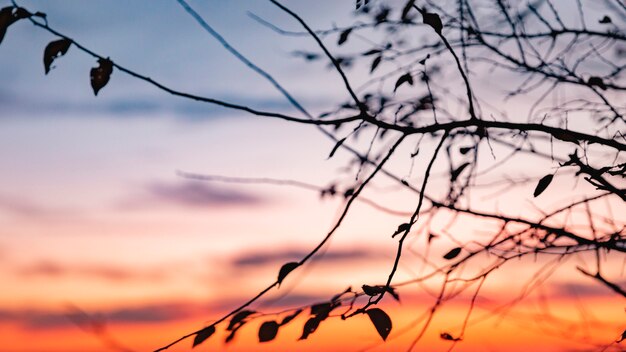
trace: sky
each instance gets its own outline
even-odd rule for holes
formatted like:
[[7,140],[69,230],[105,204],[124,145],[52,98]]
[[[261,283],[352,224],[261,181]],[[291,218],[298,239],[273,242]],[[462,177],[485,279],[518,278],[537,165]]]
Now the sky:
[[[95,97],[89,85],[89,72],[96,60],[71,47],[46,76],[42,64],[43,47],[56,37],[23,21],[11,26],[0,46],[0,277],[0,351],[11,352],[153,350],[222,316],[273,281],[282,263],[300,260],[321,240],[337,218],[343,203],[341,199],[320,199],[317,191],[285,186],[204,182],[181,177],[181,172],[242,177],[296,180],[324,187],[332,183],[348,186],[355,176],[344,169],[351,157],[343,151],[328,159],[334,143],[313,127],[247,114],[172,96],[114,69],[110,82]],[[271,85],[236,59],[197,25],[176,1],[22,1],[21,6],[46,13],[50,26],[121,65],[179,90],[269,110],[295,114],[294,109]],[[552,265],[549,258],[525,259],[509,264],[486,282],[463,340],[456,351],[581,351],[612,340],[624,327],[623,300],[577,273],[576,266],[588,264],[588,257],[578,256],[559,266],[548,281],[505,312],[500,307],[521,295],[537,268]],[[292,52],[317,50],[311,38],[282,36],[253,20],[250,12],[290,30],[300,30],[297,23],[266,1],[189,1],[202,16],[241,53],[270,73],[316,115],[348,99],[337,74],[320,64],[307,65]],[[385,281],[397,244],[386,235],[407,218],[382,213],[359,201],[321,256],[254,305],[255,311],[274,312],[326,300],[347,287]],[[381,306],[393,317],[394,332],[384,345],[365,315],[346,321],[331,319],[307,341],[296,341],[306,318],[301,314],[270,343],[258,344],[255,331],[262,319],[251,322],[231,344],[224,345],[225,331],[219,331],[202,349],[238,351],[398,350],[415,338],[439,281],[432,281],[400,288],[401,302],[386,297]],[[354,3],[347,1],[284,1],[315,29],[351,24]],[[447,350],[450,344],[438,337],[443,331],[458,332],[472,297],[473,287],[442,308],[419,346],[427,350]],[[364,195],[394,209],[413,210],[416,200],[388,179],[380,178]],[[533,183],[512,191],[509,203],[493,201],[487,192],[473,204],[482,209],[505,209],[516,216],[530,208]],[[592,189],[562,175],[563,181],[537,206],[540,210],[556,206]],[[402,262],[398,280],[407,280],[425,269],[416,265],[425,238],[410,239],[406,261]],[[521,159],[506,168],[508,175],[542,176],[553,165],[539,170],[531,159]],[[498,227],[468,218],[449,229],[470,237]],[[434,195],[447,185],[445,170],[442,164],[431,184]],[[495,76],[477,80],[476,90],[507,86]],[[393,160],[390,167],[418,180],[405,160]],[[493,108],[515,112],[529,103],[521,98]],[[362,68],[349,72],[357,86],[369,80]],[[451,247],[448,241],[434,244],[431,251],[442,256]],[[624,283],[621,260],[613,263],[618,282]],[[104,322],[105,329],[94,331],[89,325],[92,319]],[[415,173],[424,169],[426,159],[418,159]],[[189,350],[189,340],[171,351]],[[412,146],[403,146],[398,153],[410,154]]]

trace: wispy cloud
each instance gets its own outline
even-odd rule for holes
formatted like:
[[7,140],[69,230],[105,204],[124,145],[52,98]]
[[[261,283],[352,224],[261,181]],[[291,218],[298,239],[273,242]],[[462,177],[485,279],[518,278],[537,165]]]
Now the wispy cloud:
[[58,209],[54,209],[23,198],[0,194],[0,212],[4,212],[13,215],[27,217],[38,217],[61,214],[63,211]]
[[143,188],[143,192],[131,196],[119,203],[121,207],[130,208],[142,207],[154,205],[175,205],[193,208],[200,208],[222,206],[229,206],[244,205],[253,206],[266,203],[270,200],[252,193],[245,192],[228,187],[217,186],[202,182],[185,180],[183,181],[169,183],[163,182],[154,182],[146,184]]
[[[583,297],[581,298],[590,297],[615,296],[615,293],[609,288],[602,284],[593,282],[595,283],[584,284],[582,283],[562,283],[554,284],[554,289],[556,294],[560,296],[571,297]],[[617,285],[621,287],[626,287],[626,282],[618,282]]]
[[[273,251],[252,251],[248,253],[244,253],[237,256],[231,261],[231,266],[238,267],[261,266],[266,265],[300,260],[308,254],[308,250],[304,249],[284,249]],[[325,262],[354,261],[370,259],[375,257],[375,252],[365,249],[349,249],[347,250],[333,250],[329,251],[322,256],[320,260]]]
[[108,265],[81,264],[73,265],[63,264],[51,261],[42,261],[18,270],[18,274],[24,277],[64,278],[65,277],[79,277],[82,279],[95,279],[119,282],[144,281],[157,281],[165,279],[167,276],[166,270],[156,269],[145,271],[133,270],[125,268]]

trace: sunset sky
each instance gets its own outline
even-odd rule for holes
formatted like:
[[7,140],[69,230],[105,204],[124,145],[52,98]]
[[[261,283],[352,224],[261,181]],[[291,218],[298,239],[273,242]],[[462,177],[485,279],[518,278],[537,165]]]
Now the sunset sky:
[[[273,282],[282,264],[302,259],[330,230],[344,204],[341,198],[321,199],[315,190],[265,184],[232,184],[185,179],[179,172],[245,177],[296,180],[323,187],[335,182],[347,187],[355,176],[344,169],[352,159],[344,150],[327,159],[334,143],[313,127],[260,117],[171,96],[117,70],[96,98],[89,84],[89,71],[97,61],[73,48],[54,62],[55,68],[46,76],[42,64],[43,47],[56,37],[23,21],[10,26],[0,48],[0,352],[77,352],[116,351],[121,346],[133,351],[152,351],[221,317]],[[179,90],[263,109],[296,114],[294,109],[272,86],[236,59],[198,26],[176,1],[22,1],[18,5],[46,13],[50,26],[121,65]],[[587,351],[615,340],[626,325],[623,299],[575,270],[592,262],[584,253],[564,260],[544,282],[511,307],[540,268],[555,265],[553,257],[527,258],[505,264],[485,281],[463,338],[454,351]],[[320,257],[301,268],[251,308],[269,314],[326,300],[350,286],[385,283],[398,245],[389,235],[409,217],[382,213],[364,202],[358,202]],[[280,36],[249,16],[250,12],[290,30],[301,30],[297,23],[266,1],[190,1],[197,11],[238,50],[270,73],[316,115],[329,110],[348,98],[337,74],[320,63],[308,64],[292,54],[295,50],[318,51],[310,38]],[[402,351],[418,333],[442,280],[434,280],[399,287],[400,303],[387,296],[381,305],[393,319],[394,329],[385,345],[365,315],[346,320],[330,318],[307,341],[298,341],[306,313],[280,331],[275,341],[259,345],[255,334],[263,318],[249,322],[232,344],[225,345],[223,328],[197,350],[257,351]],[[559,171],[562,182],[548,190],[539,203],[532,196],[535,181],[511,189],[505,199],[492,196],[503,188],[482,189],[473,194],[472,205],[480,209],[499,210],[513,216],[540,217],[541,211],[556,208],[594,188]],[[467,313],[475,284],[442,307],[416,350],[446,351],[451,343],[439,338],[440,332],[458,333]],[[284,1],[314,28],[331,28],[352,23],[353,1]],[[363,195],[393,209],[412,212],[418,198],[381,175]],[[523,156],[485,178],[493,183],[504,178],[542,177],[557,166]],[[396,282],[402,282],[426,271],[419,257],[427,244],[424,236],[410,237]],[[497,229],[499,224],[462,216],[449,230],[463,243]],[[475,89],[487,100],[502,94],[507,82],[475,72]],[[412,170],[405,157],[392,160],[390,167],[419,185],[428,157],[418,158]],[[448,185],[446,164],[438,164],[429,187],[431,194],[441,194]],[[520,97],[484,111],[527,112],[530,99]],[[614,281],[625,285],[623,256],[605,260]],[[616,224],[624,225],[624,203],[607,201],[598,211],[612,211]],[[450,238],[441,238],[429,247],[430,254],[440,259],[455,244]],[[80,311],[105,322],[106,334],[90,332]],[[358,67],[349,73],[356,85],[368,81],[367,67]],[[189,339],[169,350],[186,352],[192,346]],[[399,148],[398,155],[409,155],[414,147],[409,143]],[[433,219],[433,228],[445,228],[446,218]],[[507,155],[503,149],[494,149],[496,160]],[[334,45],[337,37],[329,36],[327,42],[341,53]],[[104,335],[120,346],[107,345]],[[0,0],[1,8],[11,3]],[[388,1],[396,6],[404,1]]]

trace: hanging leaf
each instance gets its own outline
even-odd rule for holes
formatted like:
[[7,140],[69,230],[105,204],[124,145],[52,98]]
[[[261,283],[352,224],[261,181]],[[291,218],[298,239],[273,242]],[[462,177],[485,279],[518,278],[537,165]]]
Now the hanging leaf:
[[341,46],[342,45],[347,41],[350,34],[353,29],[354,28],[349,28],[343,31],[342,31],[339,37],[337,45]]
[[378,67],[381,62],[382,58],[382,55],[380,55],[376,57],[372,62],[370,70],[370,74],[374,72],[374,70]]
[[451,172],[451,182],[457,181],[456,180],[467,166],[471,165],[469,164],[471,163],[467,162],[461,165],[456,169]]
[[108,59],[102,59],[102,58],[98,60],[99,66],[91,69],[90,73],[90,77],[91,85],[96,96],[100,90],[107,84],[109,80],[113,70],[113,62]]
[[534,197],[536,197],[543,193],[552,181],[554,175],[550,174],[549,174],[540,179],[533,193]]
[[362,285],[362,289],[365,294],[369,296],[376,296],[384,292],[384,286],[373,286],[365,285],[366,284]]
[[225,341],[225,343],[230,343],[235,338],[237,331],[243,326],[243,322],[241,325],[237,325],[230,333],[226,338]]
[[23,8],[12,6],[8,6],[0,9],[0,44],[4,37],[9,26],[21,19],[30,17],[31,15],[28,11]]
[[65,38],[50,42],[46,47],[44,51],[44,56],[43,60],[44,62],[45,74],[48,74],[51,68],[51,66],[54,60],[59,57],[65,55],[72,43],[71,40]]
[[599,23],[603,24],[607,24],[612,23],[612,21],[610,17],[606,15],[600,20],[599,19]]
[[298,310],[291,314],[283,318],[283,319],[279,325],[281,326],[285,325],[290,322],[295,318],[303,311],[302,309],[298,309]]
[[279,326],[279,324],[275,321],[266,321],[260,326],[258,334],[259,340],[259,342],[267,342],[273,340],[276,336],[278,332]]
[[407,72],[407,73],[399,77],[395,84],[394,91],[395,92],[402,84],[407,83],[410,85],[413,85],[413,79],[411,74]]
[[244,310],[235,314],[231,319],[227,328],[228,331],[231,331],[239,327],[245,323],[244,319],[251,315],[255,313],[255,311],[245,310]]
[[453,259],[458,256],[461,252],[462,248],[461,247],[457,247],[451,250],[443,256],[443,258],[449,260]]
[[378,308],[367,309],[366,313],[374,325],[377,331],[383,340],[387,338],[392,329],[392,322],[388,315],[382,310]]
[[345,137],[336,142],[336,143],[330,153],[328,157],[328,159],[332,158],[339,147],[343,144],[347,137]]
[[316,331],[319,326],[320,322],[323,320],[317,317],[312,317],[308,319],[303,328],[303,332],[299,340],[303,340],[307,339],[309,335]]
[[195,347],[203,342],[215,333],[216,329],[213,325],[206,327],[196,334],[195,338],[194,339],[192,348]]
[[277,281],[279,285],[281,284],[288,274],[300,265],[299,263],[295,262],[290,262],[285,264],[284,264],[281,268],[279,272]]
[[391,287],[385,286],[385,291],[391,295],[395,300],[399,302],[400,301],[400,297],[398,293],[397,292],[394,287]]
[[443,25],[441,19],[438,14],[434,13],[423,12],[425,13],[421,14],[423,15],[423,23],[428,25],[432,27],[438,34],[442,34]]

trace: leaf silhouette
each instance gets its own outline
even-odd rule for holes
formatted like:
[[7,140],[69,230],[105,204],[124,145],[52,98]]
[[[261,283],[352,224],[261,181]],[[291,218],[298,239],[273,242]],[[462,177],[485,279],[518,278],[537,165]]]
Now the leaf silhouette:
[[385,341],[392,329],[392,322],[389,316],[382,310],[378,308],[367,309],[366,313],[372,322],[382,339]]
[[369,296],[376,296],[384,292],[384,286],[373,286],[365,285],[366,284],[362,285],[362,289],[365,294]]
[[203,342],[215,333],[216,329],[213,325],[206,327],[196,334],[195,338],[194,339],[192,348],[195,347]]
[[43,60],[44,62],[45,74],[48,74],[51,69],[51,66],[54,60],[59,57],[65,55],[72,43],[70,39],[61,39],[54,41],[50,42],[46,47],[44,51],[44,56]]
[[380,55],[376,57],[372,62],[370,70],[370,74],[374,72],[374,70],[378,67],[381,62],[382,58],[382,55]]
[[316,331],[320,324],[322,320],[318,317],[312,317],[308,319],[303,328],[303,332],[299,340],[303,340],[307,339],[309,335]]
[[543,193],[550,184],[552,182],[553,178],[553,176],[555,175],[549,174],[540,179],[533,193],[534,197],[536,197]]
[[113,70],[113,62],[108,59],[102,59],[102,58],[98,60],[99,66],[91,69],[90,73],[90,77],[91,85],[96,96],[100,90],[107,84],[109,80]]
[[267,321],[262,324],[259,329],[258,335],[259,339],[259,342],[267,342],[273,340],[276,336],[278,332],[279,326],[278,322],[271,320],[273,321]]
[[471,165],[469,164],[471,163],[467,162],[461,165],[456,169],[451,172],[451,182],[457,181],[456,180],[467,166]]
[[445,340],[452,341],[460,341],[461,339],[462,338],[458,338],[454,337],[450,334],[446,332],[444,332],[440,334],[440,338]]
[[399,225],[397,229],[392,236],[392,238],[399,234],[404,232],[410,229],[411,225],[410,223],[404,223],[400,225]]
[[337,45],[341,46],[342,45],[347,41],[351,32],[353,28],[349,28],[343,31],[342,31],[339,37]]
[[625,340],[626,338],[626,330],[624,330],[621,335],[619,339],[616,342],[620,343],[621,342]]
[[381,53],[381,50],[379,49],[373,49],[363,53],[362,56],[367,56],[376,54]]
[[462,248],[461,247],[457,247],[447,252],[443,257],[443,258],[449,260],[453,259],[458,256],[461,252]]
[[602,78],[595,76],[591,76],[588,80],[588,82],[587,82],[589,86],[596,86],[603,90],[606,90],[607,88],[607,87],[602,79]]
[[281,326],[285,325],[290,322],[295,318],[303,311],[302,309],[298,309],[298,310],[291,314],[283,318],[283,319],[279,325]]
[[31,15],[28,11],[22,8],[13,6],[8,6],[0,9],[0,44],[4,37],[9,26],[21,19],[30,17]]
[[466,154],[474,148],[472,147],[461,147],[459,150],[460,153],[464,155]]
[[395,84],[394,91],[395,92],[402,84],[407,83],[412,86],[414,82],[411,74],[409,73],[407,73],[399,77]]
[[255,311],[245,310],[244,310],[235,314],[231,319],[227,328],[228,332],[238,328],[245,323],[244,319],[251,315],[255,313]]
[[279,285],[281,284],[283,280],[287,277],[288,274],[300,265],[299,263],[295,262],[290,262],[285,264],[281,267],[281,268],[279,272],[277,281]]
[[599,19],[599,23],[604,24],[612,23],[612,21],[610,17],[606,15],[600,20]]
[[423,23],[428,25],[432,27],[438,34],[442,34],[443,25],[441,19],[438,14],[434,13],[423,12]]
[[336,143],[330,153],[328,157],[328,159],[332,158],[339,147],[343,144],[347,137],[345,137],[336,142]]

